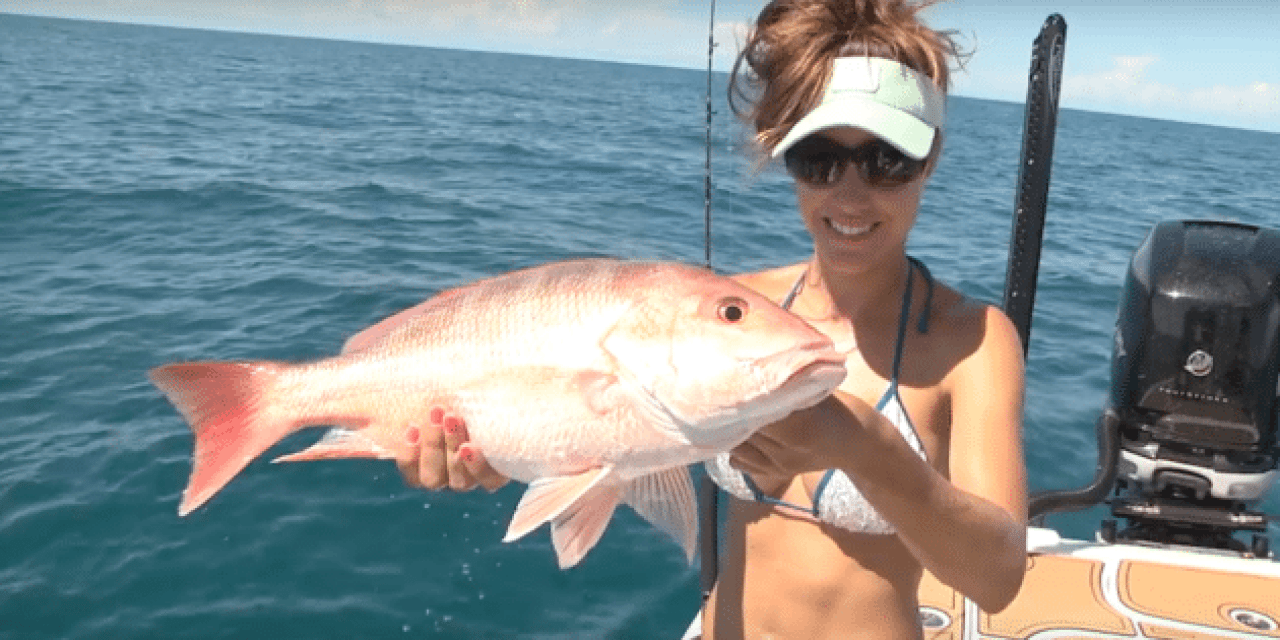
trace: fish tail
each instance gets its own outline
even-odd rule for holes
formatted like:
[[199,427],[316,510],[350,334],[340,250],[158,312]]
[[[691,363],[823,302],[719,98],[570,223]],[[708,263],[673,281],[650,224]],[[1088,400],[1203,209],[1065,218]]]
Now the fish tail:
[[269,362],[202,362],[163,365],[150,371],[149,378],[169,399],[189,423],[195,436],[192,472],[179,507],[179,515],[184,516],[204,504],[252,461],[274,444],[301,426],[298,421],[285,417],[273,417],[269,410],[274,383],[287,365]]

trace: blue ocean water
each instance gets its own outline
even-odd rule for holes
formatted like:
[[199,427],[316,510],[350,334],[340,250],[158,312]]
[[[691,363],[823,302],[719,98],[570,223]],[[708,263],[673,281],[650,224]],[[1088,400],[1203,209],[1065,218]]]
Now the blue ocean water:
[[[0,16],[0,522],[0,638],[344,638],[673,637],[697,608],[696,571],[669,540],[623,509],[597,548],[573,571],[557,570],[545,531],[509,545],[499,542],[522,487],[460,495],[409,490],[388,462],[352,461],[273,466],[257,461],[204,508],[181,520],[174,511],[189,471],[190,431],[144,376],[150,366],[183,359],[307,359],[331,354],[358,329],[455,283],[583,254],[702,262],[704,75],[696,71],[519,56]],[[1026,441],[1032,489],[1082,486],[1093,474],[1093,425],[1107,387],[1111,334],[1124,266],[1151,224],[1169,218],[1211,218],[1280,226],[1278,135],[1066,110],[1061,116],[1029,369]],[[979,298],[997,302],[1002,290],[1022,118],[1021,105],[953,98],[948,144],[910,244],[938,277]],[[722,104],[716,118],[713,262],[724,271],[746,270],[802,260],[808,249],[786,178],[775,167],[755,174]],[[1067,535],[1090,537],[1098,510],[1050,520]],[[272,453],[297,450],[319,434],[290,437]],[[1263,506],[1280,514],[1280,496]]]

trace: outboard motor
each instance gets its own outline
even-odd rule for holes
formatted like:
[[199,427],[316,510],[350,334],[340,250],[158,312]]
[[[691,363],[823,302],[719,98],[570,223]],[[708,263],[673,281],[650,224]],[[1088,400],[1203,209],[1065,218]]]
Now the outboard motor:
[[[1280,371],[1280,232],[1248,225],[1211,221],[1174,221],[1157,224],[1130,261],[1118,317],[1112,361],[1112,387],[1100,426],[1118,434],[1119,459],[1116,464],[1116,493],[1111,502],[1113,515],[1129,522],[1117,535],[1113,521],[1104,525],[1103,537],[1247,551],[1232,535],[1240,531],[1264,532],[1267,516],[1252,510],[1277,480],[1280,451],[1277,444],[1278,378]],[[1251,552],[1264,557],[1268,554],[1266,536],[1254,534]]]

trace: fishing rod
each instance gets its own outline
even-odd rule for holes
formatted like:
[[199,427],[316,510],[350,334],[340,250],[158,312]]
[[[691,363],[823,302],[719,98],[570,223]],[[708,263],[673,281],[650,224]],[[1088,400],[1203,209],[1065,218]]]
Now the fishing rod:
[[[1046,21],[1034,43],[1028,86],[1025,122],[1003,307],[1018,331],[1025,359],[1028,349],[1047,203],[1052,156],[1057,122],[1059,92],[1067,25],[1061,15],[1053,14]],[[1099,455],[1094,480],[1082,489],[1035,492],[1028,499],[1028,517],[1034,523],[1043,523],[1044,516],[1053,511],[1072,510],[1088,507],[1101,501],[1114,484],[1119,454],[1118,417],[1105,412],[1096,426]]]
[[[701,560],[699,575],[700,590],[703,603],[707,601],[716,582],[718,567],[718,488],[712,479],[704,474],[699,483],[699,501],[701,506],[699,529],[699,541]],[[706,106],[706,156],[704,186],[704,243],[706,267],[712,270],[711,235],[712,181],[711,155],[713,110],[712,105],[712,73],[714,47],[715,0],[711,0],[710,17],[708,32],[708,52]]]
[[1025,358],[1028,351],[1032,318],[1040,258],[1056,128],[1067,23],[1060,14],[1051,14],[1033,44],[1025,112],[1025,122],[1015,200],[1014,220],[1010,244],[1003,303],[1003,308],[1017,329]]
[[711,236],[712,188],[712,124],[713,116],[712,93],[712,77],[713,55],[715,46],[714,33],[715,9],[715,0],[711,0],[710,19],[708,33],[708,39],[706,109],[705,143],[704,212],[704,240],[705,260],[707,269],[712,269]]
[[[1027,357],[1043,235],[1057,118],[1067,24],[1060,14],[1051,14],[1033,44],[1025,112],[1025,119],[1003,304],[1003,309],[1015,326],[1023,348],[1023,355]],[[1109,491],[1115,477],[1115,465],[1118,455],[1117,420],[1105,416],[1098,423],[1099,459],[1094,481],[1087,487],[1073,491],[1042,491],[1029,496],[1028,513],[1031,522],[1042,523],[1044,514],[1054,510],[1078,508],[1096,503]]]

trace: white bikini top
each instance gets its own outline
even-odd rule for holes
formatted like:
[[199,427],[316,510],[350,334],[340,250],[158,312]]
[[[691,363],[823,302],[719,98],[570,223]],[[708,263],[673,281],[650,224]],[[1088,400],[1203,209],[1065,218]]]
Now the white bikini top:
[[[827,470],[814,491],[812,507],[805,507],[767,496],[742,472],[730,466],[727,452],[704,464],[708,475],[724,490],[737,498],[763,502],[808,513],[822,522],[854,532],[887,535],[896,533],[895,529],[872,507],[846,474],[838,470]],[[922,443],[902,403],[898,390],[899,372],[911,306],[912,272],[919,268],[926,284],[926,301],[917,328],[920,333],[927,333],[929,308],[933,290],[933,279],[927,268],[915,258],[909,257],[908,279],[901,309],[890,383],[876,406],[877,411],[896,427],[904,439],[922,458],[927,459]],[[807,272],[803,273],[780,304],[788,310],[803,286]]]

